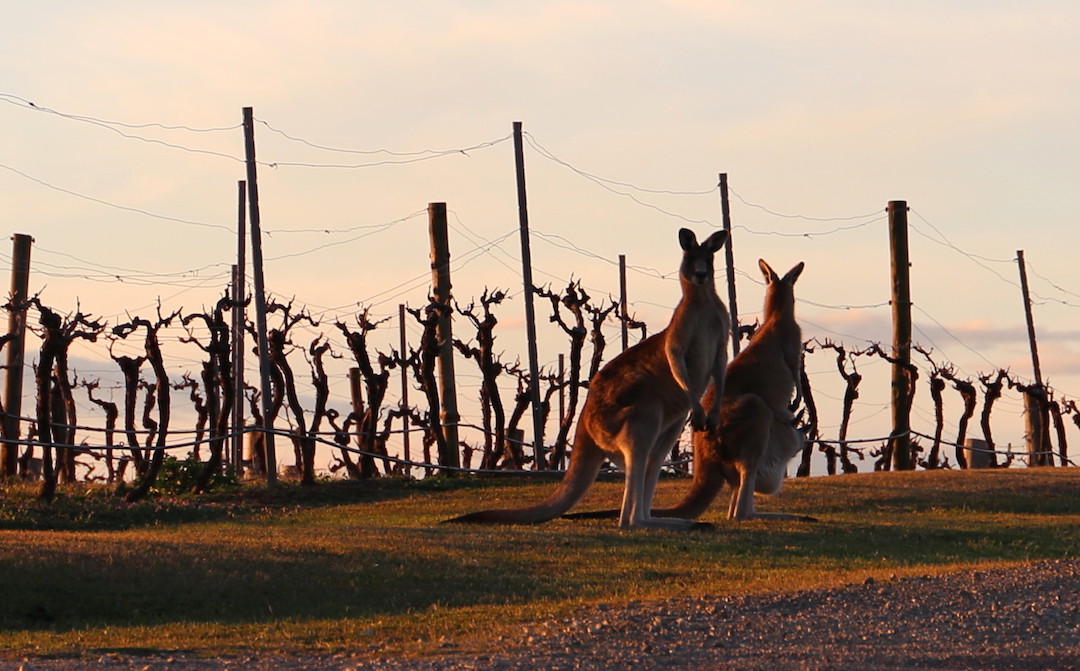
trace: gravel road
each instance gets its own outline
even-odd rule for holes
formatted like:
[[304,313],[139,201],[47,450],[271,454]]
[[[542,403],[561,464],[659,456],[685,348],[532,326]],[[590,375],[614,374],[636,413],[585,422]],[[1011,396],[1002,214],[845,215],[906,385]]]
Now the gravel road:
[[511,641],[494,641],[490,653],[467,654],[447,644],[441,656],[419,660],[399,660],[357,655],[199,659],[177,655],[138,657],[95,655],[77,659],[0,659],[0,669],[39,671],[104,669],[122,671],[203,671],[244,670],[325,671],[361,670],[414,671],[485,670],[497,671],[603,669],[720,669],[817,670],[986,669],[1080,670],[1080,559],[1030,563],[1017,568],[970,572],[934,577],[870,580],[861,584],[781,595],[685,598],[618,608],[600,606],[585,610],[572,619],[540,622],[522,628],[524,647],[512,648]]

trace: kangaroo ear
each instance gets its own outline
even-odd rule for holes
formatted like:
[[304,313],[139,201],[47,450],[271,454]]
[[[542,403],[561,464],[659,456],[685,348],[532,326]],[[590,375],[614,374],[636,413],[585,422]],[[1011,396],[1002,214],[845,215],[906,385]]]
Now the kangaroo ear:
[[692,230],[683,227],[679,232],[679,239],[681,247],[684,251],[689,251],[697,247],[697,241],[696,236]]
[[796,281],[801,274],[804,268],[804,262],[800,262],[785,274],[783,280],[792,284]]
[[702,244],[703,247],[714,253],[722,248],[728,237],[728,233],[722,230],[721,231],[717,231],[710,235]]
[[766,284],[770,284],[779,281],[779,277],[767,263],[763,259],[759,259],[759,267],[764,277]]

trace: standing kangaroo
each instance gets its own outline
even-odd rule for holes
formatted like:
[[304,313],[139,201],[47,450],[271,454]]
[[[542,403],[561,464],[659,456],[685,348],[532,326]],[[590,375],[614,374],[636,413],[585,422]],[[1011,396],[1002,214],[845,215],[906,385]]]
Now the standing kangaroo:
[[[759,513],[754,510],[754,492],[773,495],[781,488],[788,462],[802,450],[804,435],[794,428],[795,420],[789,405],[799,382],[802,345],[801,332],[794,316],[794,285],[805,265],[800,262],[781,279],[763,259],[758,261],[767,285],[764,309],[764,323],[757,329],[748,346],[731,361],[721,393],[710,388],[702,403],[712,413],[718,396],[722,398],[716,430],[695,431],[693,435],[694,475],[690,490],[678,504],[671,508],[651,510],[653,515],[671,518],[695,519],[704,513],[727,481],[734,488],[727,518],[739,520],[760,518],[814,520],[808,517],[778,513]],[[616,511],[609,510],[568,515],[574,518],[613,517]]]
[[538,523],[558,517],[574,506],[590,488],[605,460],[610,459],[625,469],[625,485],[619,528],[689,529],[699,526],[689,519],[664,519],[651,516],[650,509],[661,466],[682,432],[689,411],[692,427],[709,430],[718,424],[718,408],[704,409],[701,400],[708,387],[723,389],[730,326],[729,313],[715,291],[713,257],[727,239],[727,232],[716,231],[699,245],[693,231],[681,229],[678,236],[684,253],[679,271],[682,296],[666,329],[627,349],[608,363],[590,381],[588,394],[578,421],[569,467],[556,491],[547,500],[526,508],[480,511],[446,521],[451,522],[492,523]]
[[[764,260],[758,262],[766,283],[763,324],[757,329],[748,346],[733,359],[728,369],[721,400],[719,425],[715,431],[696,431],[693,436],[695,468],[691,489],[679,504],[671,508],[652,512],[666,516],[692,519],[701,516],[727,481],[732,487],[733,492],[728,511],[728,519],[741,520],[760,518],[813,520],[805,516],[755,512],[754,493],[775,494],[782,486],[788,462],[802,450],[805,436],[793,426],[797,422],[789,406],[799,384],[802,347],[801,332],[794,315],[794,285],[805,266],[801,262],[780,278]],[[718,395],[710,389],[702,403],[712,410]]]

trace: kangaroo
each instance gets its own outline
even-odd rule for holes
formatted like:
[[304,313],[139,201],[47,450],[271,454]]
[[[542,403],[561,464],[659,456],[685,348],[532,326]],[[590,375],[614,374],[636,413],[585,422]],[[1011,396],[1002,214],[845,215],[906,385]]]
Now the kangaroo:
[[[693,519],[704,513],[726,482],[734,488],[727,515],[729,519],[740,520],[759,518],[813,520],[809,517],[779,513],[761,513],[754,510],[754,493],[773,494],[780,490],[788,462],[802,450],[805,436],[794,427],[795,419],[789,405],[798,387],[802,347],[801,332],[794,315],[794,285],[805,266],[801,262],[780,278],[764,260],[758,262],[766,282],[764,322],[756,331],[747,347],[734,358],[729,366],[722,390],[710,389],[702,402],[711,413],[720,397],[719,424],[715,430],[695,431],[692,438],[695,466],[691,488],[678,504],[670,508],[652,510],[651,514],[663,517]],[[615,510],[570,515],[579,518],[611,517]]]
[[718,424],[719,408],[704,409],[701,400],[708,387],[723,389],[730,321],[727,309],[716,293],[714,281],[714,255],[727,239],[726,231],[715,232],[699,244],[693,231],[680,229],[679,238],[683,253],[679,274],[682,296],[667,327],[616,356],[593,377],[578,421],[569,467],[556,491],[544,501],[526,508],[479,511],[446,521],[450,522],[526,524],[543,522],[558,517],[574,506],[590,488],[606,458],[625,468],[625,490],[619,520],[619,528],[690,529],[701,526],[689,519],[664,519],[651,516],[650,509],[661,466],[682,432],[689,411],[691,424],[700,430],[713,429]]
[[696,518],[704,512],[726,481],[733,489],[727,519],[740,520],[759,518],[813,520],[809,517],[780,513],[761,513],[754,510],[754,493],[773,495],[781,489],[788,462],[803,450],[805,436],[794,427],[796,421],[789,404],[799,385],[802,350],[801,331],[795,319],[794,285],[805,266],[801,262],[780,278],[764,260],[758,262],[766,283],[763,324],[758,328],[747,347],[730,363],[723,394],[708,393],[702,403],[711,408],[720,397],[720,421],[716,431],[696,431],[693,436],[695,472],[691,489],[680,503],[662,513],[674,517]]

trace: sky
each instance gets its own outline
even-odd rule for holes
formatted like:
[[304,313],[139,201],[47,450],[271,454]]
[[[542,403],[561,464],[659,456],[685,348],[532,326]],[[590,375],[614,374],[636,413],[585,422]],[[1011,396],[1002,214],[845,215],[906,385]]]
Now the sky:
[[[618,256],[626,256],[630,311],[654,332],[665,326],[677,298],[678,228],[690,227],[701,237],[721,226],[718,174],[728,174],[740,321],[761,316],[761,257],[782,273],[802,260],[807,266],[796,288],[804,337],[843,342],[850,350],[891,341],[886,203],[901,199],[908,204],[914,340],[969,379],[1002,367],[1029,382],[1033,374],[1015,255],[1025,250],[1043,374],[1059,398],[1080,398],[1080,282],[1076,281],[1077,214],[1071,200],[1080,176],[1080,47],[1075,38],[1080,6],[1063,0],[976,2],[569,2],[95,2],[18,3],[5,0],[0,59],[0,205],[8,232],[34,236],[31,287],[56,312],[86,311],[113,324],[162,309],[196,311],[220,298],[236,256],[237,181],[244,179],[242,107],[254,108],[266,288],[321,318],[332,343],[342,345],[331,323],[364,308],[387,321],[370,339],[383,350],[398,346],[397,305],[423,306],[430,277],[427,204],[448,203],[454,296],[464,305],[489,288],[511,291],[499,310],[498,347],[506,360],[526,359],[512,123],[523,123],[534,282],[559,290],[577,278],[598,302],[618,294]],[[888,434],[888,364],[860,357],[863,384],[849,435],[868,438]],[[842,387],[830,354],[807,359],[827,433],[836,431]],[[76,343],[72,352],[81,376],[108,379],[116,373],[103,343]],[[1008,394],[994,414],[998,441],[1022,444],[1021,400]],[[565,342],[540,303],[540,364],[552,367]],[[197,371],[199,352],[172,344],[169,366]],[[917,403],[913,424],[930,432],[933,410]],[[459,361],[466,390],[478,384],[469,362]],[[0,269],[10,270],[10,249],[0,249]],[[115,351],[136,353],[135,344],[122,342]],[[332,387],[346,399],[340,375]]]

